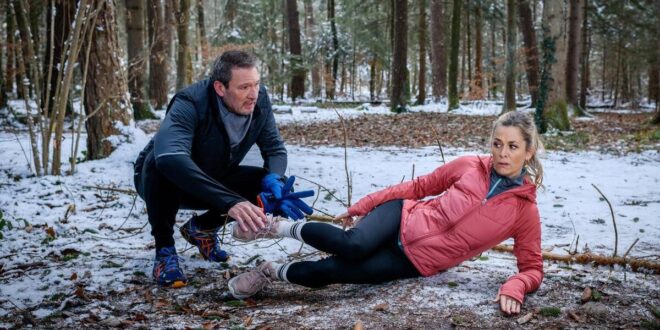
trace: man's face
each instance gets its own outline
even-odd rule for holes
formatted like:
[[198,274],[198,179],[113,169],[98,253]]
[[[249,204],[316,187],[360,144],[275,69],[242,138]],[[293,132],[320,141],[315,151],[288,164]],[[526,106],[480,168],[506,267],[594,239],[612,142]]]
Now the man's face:
[[260,76],[256,67],[251,68],[236,68],[232,69],[232,77],[227,86],[218,81],[214,81],[214,88],[217,94],[221,97],[228,108],[228,110],[240,115],[246,116],[251,114],[254,110],[258,96],[260,81]]

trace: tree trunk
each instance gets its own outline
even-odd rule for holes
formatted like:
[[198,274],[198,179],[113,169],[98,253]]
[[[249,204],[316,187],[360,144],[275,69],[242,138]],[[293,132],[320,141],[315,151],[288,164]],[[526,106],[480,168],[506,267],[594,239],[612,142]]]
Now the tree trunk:
[[[164,0],[164,18],[163,22],[165,35],[165,40],[167,51],[167,56],[165,61],[167,62],[168,73],[172,73],[171,72],[170,68],[173,68],[176,64],[175,54],[174,49],[177,43],[175,39],[175,29],[177,25],[176,13],[178,8],[177,1],[179,0]],[[168,87],[176,84],[172,77],[168,80]],[[172,75],[168,74],[171,77]]]
[[555,63],[552,64],[552,86],[548,93],[550,103],[557,101],[566,101],[566,83],[565,79],[566,65],[566,51],[564,13],[565,9],[562,1],[545,0],[544,5],[544,17],[548,22],[548,28],[549,36],[554,42],[555,49],[554,54]]
[[451,39],[449,75],[449,85],[448,87],[449,91],[448,110],[458,109],[459,105],[459,101],[457,81],[458,77],[459,43],[461,34],[460,31],[460,24],[461,16],[462,0],[454,0],[453,3],[452,16]]
[[170,64],[169,58],[167,52],[168,46],[171,42],[171,33],[168,34],[167,30],[171,29],[171,25],[168,29],[163,11],[163,7],[160,0],[149,0],[148,5],[148,20],[150,43],[149,65],[150,69],[149,74],[149,95],[153,104],[155,109],[163,109],[167,103],[168,91],[168,75]]
[[495,26],[494,22],[491,22],[491,35],[490,64],[490,75],[489,98],[496,98],[497,96],[498,81],[497,78],[497,64],[495,59],[496,53],[496,41]]
[[[93,33],[91,45],[84,45],[90,47],[89,62],[85,64],[85,57],[81,55],[82,67],[87,67],[87,75],[86,80],[91,83],[85,84],[84,107],[87,115],[92,117],[86,122],[87,140],[87,160],[105,158],[112,152],[115,146],[108,138],[121,133],[115,124],[128,125],[132,116],[128,91],[128,85],[125,67],[122,63],[122,50],[118,41],[115,3],[111,0],[106,0],[98,15]],[[95,0],[95,2],[105,0]]]
[[204,9],[203,4],[204,4],[203,0],[197,0],[196,8],[197,10],[197,26],[199,33],[199,38],[200,38],[199,42],[201,46],[201,58],[202,68],[206,67],[206,65],[209,59],[209,46],[208,39],[205,27],[205,22]]
[[430,0],[431,2],[430,8],[431,12],[430,18],[431,20],[431,53],[432,59],[431,63],[432,67],[432,91],[435,102],[446,95],[446,65],[445,42],[445,33],[443,5],[443,0]]
[[536,122],[541,133],[545,133],[549,125],[563,131],[570,129],[570,122],[568,118],[567,107],[565,95],[566,90],[564,84],[566,59],[565,56],[565,48],[563,45],[564,26],[563,17],[563,1],[545,0],[543,10],[543,29],[544,33],[543,42],[543,68],[539,90],[539,100],[536,110]]
[[190,0],[180,0],[179,5],[179,10],[176,14],[178,41],[177,64],[177,72],[176,87],[177,91],[182,89],[192,83],[193,70],[192,67],[192,60],[190,46],[190,39],[188,34],[190,19]]
[[476,99],[483,99],[485,95],[484,96],[483,83],[482,53],[483,45],[483,28],[482,5],[481,0],[476,0],[475,7],[475,57],[474,66],[475,70],[474,81],[475,81],[474,85],[476,89],[473,93]]
[[[22,52],[23,60],[25,71],[20,74],[23,75],[31,82],[28,86],[27,85],[30,99],[34,94],[33,88],[38,81],[35,80],[36,76],[33,70],[34,66],[35,50],[31,30],[30,23],[28,19],[29,15],[28,9],[23,1],[24,0],[13,0],[12,4],[15,14],[16,22],[20,37],[20,47]],[[21,90],[21,87],[16,89]],[[17,80],[18,82],[23,80]]]
[[507,14],[506,41],[506,66],[505,70],[506,74],[505,93],[505,97],[503,109],[503,112],[512,111],[516,110],[515,78],[515,64],[517,36],[516,25],[516,0],[507,0],[506,5]]
[[300,37],[300,27],[296,0],[287,0],[287,13],[289,37],[290,62],[291,66],[290,69],[292,74],[291,77],[291,97],[294,102],[298,97],[303,98],[305,89],[304,83],[305,81],[305,72],[302,61],[302,49]]
[[[304,0],[305,16],[305,33],[308,39],[312,41],[316,40],[314,16],[312,1],[310,0]],[[317,56],[315,56],[310,59],[312,61],[311,66],[311,72],[312,94],[313,97],[319,97],[321,94],[321,74]]]
[[407,55],[407,34],[408,30],[407,17],[408,16],[407,9],[407,0],[395,0],[393,9],[394,19],[394,41],[392,71],[391,82],[392,82],[391,99],[390,107],[392,111],[400,112],[406,110],[407,100],[405,97],[405,86],[408,82],[406,73]]
[[127,16],[126,20],[128,53],[128,83],[133,111],[135,120],[150,119],[156,118],[152,111],[148,100],[146,80],[147,66],[147,59],[144,38],[145,34],[144,23],[145,18],[144,1],[140,0],[126,0]]
[[581,51],[581,76],[579,104],[580,108],[586,111],[587,104],[586,100],[589,87],[589,74],[590,76],[589,64],[590,42],[588,20],[588,0],[583,0],[584,4],[582,14],[582,31],[581,44],[582,42]]
[[6,33],[6,47],[7,51],[6,56],[6,66],[3,72],[5,75],[3,90],[3,94],[9,97],[13,97],[13,88],[16,76],[15,59],[16,61],[16,44],[14,40],[15,26],[13,23],[14,19],[11,19],[12,16],[10,8],[7,8],[5,13]]
[[[660,18],[660,1],[655,1],[655,6],[656,28],[655,41],[656,47],[655,51],[656,75],[660,75],[660,21],[659,16]],[[651,122],[652,124],[656,125],[660,124],[660,83],[656,85],[656,109],[655,114]]]
[[[335,19],[335,4],[334,0],[328,0],[327,6],[328,12],[328,19],[330,23],[332,36],[332,49],[331,51],[332,67],[331,84],[329,84],[332,88],[330,91],[327,82],[326,85],[326,95],[330,100],[334,99],[335,90],[334,92],[336,83],[338,70],[338,54],[339,48],[337,32],[336,24]],[[328,94],[328,90],[330,93]]]
[[526,59],[526,72],[531,101],[531,107],[536,107],[538,96],[539,72],[539,57],[536,38],[532,17],[532,12],[529,4],[529,0],[518,0],[519,21],[520,29],[523,37],[524,47],[524,51]]
[[416,102],[419,106],[425,103],[426,95],[426,87],[425,89],[426,81],[426,30],[427,28],[426,23],[427,19],[426,14],[426,0],[421,0],[419,6],[420,10],[419,17],[419,62],[418,85],[418,93]]
[[473,24],[471,20],[472,19],[470,15],[472,10],[472,6],[469,0],[467,0],[466,10],[466,22],[465,26],[466,34],[466,47],[467,67],[466,84],[467,82],[469,92],[471,93],[473,89],[472,88],[473,84],[472,80],[473,78],[472,63],[472,37],[471,28]]
[[[63,65],[63,52],[64,44],[69,36],[70,30],[76,11],[76,4],[70,1],[64,0],[49,0],[49,11],[51,3],[54,6],[55,12],[53,31],[51,29],[51,25],[52,15],[46,15],[46,49],[43,64],[44,90],[42,102],[45,108],[47,103],[49,108],[54,105],[54,100],[58,78],[61,74],[60,69]],[[70,115],[73,111],[71,102],[67,102],[67,108],[66,113]],[[45,101],[48,96],[48,102]],[[51,40],[51,31],[52,32],[52,40]]]
[[[566,84],[566,98],[569,105],[574,108],[579,107],[578,90],[578,79],[580,48],[581,42],[580,44],[581,30],[580,32],[581,14],[584,0],[569,0],[568,37],[567,62],[565,74]],[[581,113],[578,108],[575,113]]]

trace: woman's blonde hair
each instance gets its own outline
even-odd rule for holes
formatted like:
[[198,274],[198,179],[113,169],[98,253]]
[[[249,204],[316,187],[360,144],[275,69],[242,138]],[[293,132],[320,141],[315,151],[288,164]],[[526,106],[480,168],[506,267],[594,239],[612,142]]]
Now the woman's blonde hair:
[[526,144],[527,151],[531,151],[533,154],[530,160],[526,160],[524,165],[527,172],[530,176],[537,187],[541,187],[543,179],[543,168],[538,156],[539,152],[543,151],[543,144],[538,133],[535,123],[532,117],[526,113],[515,111],[511,111],[503,114],[494,121],[490,139],[492,144],[495,131],[499,126],[511,127],[515,127],[519,128]]

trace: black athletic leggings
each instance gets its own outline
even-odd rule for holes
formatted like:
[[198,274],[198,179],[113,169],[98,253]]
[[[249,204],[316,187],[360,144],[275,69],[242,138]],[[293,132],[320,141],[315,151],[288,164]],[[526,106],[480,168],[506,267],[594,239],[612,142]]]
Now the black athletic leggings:
[[320,250],[334,255],[318,261],[307,261],[292,263],[287,270],[286,277],[290,282],[309,287],[317,287],[335,283],[377,283],[404,278],[416,277],[421,275],[398,246],[398,236],[401,220],[402,200],[394,200],[378,206],[357,223],[355,227],[346,231],[326,223],[306,223],[302,228],[301,235],[304,242]]

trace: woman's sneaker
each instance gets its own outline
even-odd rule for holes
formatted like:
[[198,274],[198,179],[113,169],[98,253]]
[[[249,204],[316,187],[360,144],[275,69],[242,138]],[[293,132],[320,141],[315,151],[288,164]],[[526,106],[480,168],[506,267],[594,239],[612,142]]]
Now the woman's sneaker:
[[279,238],[277,231],[278,226],[279,222],[284,221],[289,221],[282,217],[269,215],[268,213],[265,227],[262,228],[255,232],[248,227],[248,231],[243,231],[236,222],[233,227],[232,234],[233,238],[239,241],[243,242],[247,242],[259,239],[270,239]]
[[187,279],[180,267],[178,261],[178,257],[175,246],[161,248],[157,251],[153,271],[153,276],[157,283],[161,285],[176,288],[182,287],[186,285]]
[[228,288],[232,296],[237,299],[244,299],[254,295],[270,284],[272,280],[276,279],[276,272],[271,262],[264,262],[256,268],[248,272],[239,275],[229,280],[228,284]]
[[186,241],[193,245],[197,246],[200,253],[205,260],[209,260],[215,262],[226,262],[229,258],[228,253],[220,248],[217,234],[219,227],[211,230],[203,230],[196,225],[194,221],[196,217],[193,217],[180,228],[180,232]]

